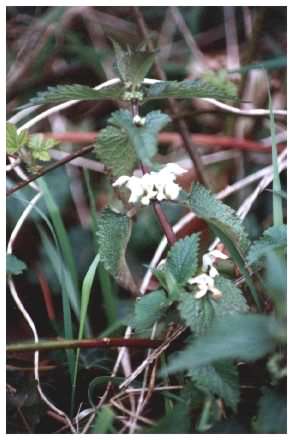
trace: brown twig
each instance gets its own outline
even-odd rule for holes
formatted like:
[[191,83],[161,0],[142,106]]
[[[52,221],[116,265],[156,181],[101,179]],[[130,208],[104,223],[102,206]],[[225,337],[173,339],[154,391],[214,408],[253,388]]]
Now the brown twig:
[[[187,125],[183,119],[178,118],[178,108],[177,104],[175,100],[169,97],[168,102],[173,117],[176,118],[174,123],[177,129],[181,136],[183,143],[183,145],[191,159],[198,176],[198,180],[202,183],[209,187],[209,182],[204,172],[204,168],[200,156],[196,150],[194,150]],[[143,15],[138,7],[134,7],[134,14],[136,18],[137,24],[143,38],[147,43],[150,50],[154,50],[153,44],[149,37],[149,32],[146,26]],[[164,72],[161,68],[157,61],[155,61],[155,68],[159,79],[166,81],[166,76]]]
[[85,349],[83,348],[110,347],[128,347],[145,349],[148,348],[154,348],[158,347],[162,344],[162,340],[155,340],[144,338],[103,338],[99,339],[68,340],[55,340],[43,341],[38,343],[28,342],[12,344],[7,345],[6,350],[8,352],[42,351],[55,350],[59,349],[80,348]]
[[23,181],[19,184],[12,188],[7,191],[6,194],[7,197],[14,193],[15,192],[26,186],[30,183],[36,180],[40,177],[57,168],[65,164],[78,157],[86,154],[94,149],[94,145],[89,145],[82,148],[75,152],[68,155],[63,159],[59,161],[58,161],[46,168],[45,168],[38,173],[32,176],[28,179]]

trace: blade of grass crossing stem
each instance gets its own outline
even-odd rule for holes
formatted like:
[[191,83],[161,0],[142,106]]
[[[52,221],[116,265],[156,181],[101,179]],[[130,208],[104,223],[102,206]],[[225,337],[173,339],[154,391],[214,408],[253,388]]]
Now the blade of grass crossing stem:
[[[97,254],[94,259],[89,268],[84,278],[82,285],[81,301],[80,322],[79,326],[78,339],[82,339],[83,337],[89,301],[92,287],[97,268],[100,260],[100,256],[101,255]],[[78,366],[80,350],[79,347],[76,351],[75,365],[74,370],[74,375],[72,391],[72,408],[73,408],[75,396]]]
[[[67,289],[67,285],[64,281],[64,275],[63,262],[61,257],[57,258],[59,256],[44,230],[41,226],[38,226],[45,252],[46,252],[51,263],[53,267],[56,263],[55,270],[61,287],[62,305],[63,318],[64,328],[64,339],[73,339],[73,329],[71,311],[69,300],[69,295]],[[73,385],[74,375],[74,354],[73,350],[66,350],[66,355],[68,363],[69,373],[71,382]]]
[[[117,301],[115,285],[113,283],[108,273],[101,264],[98,268],[98,277],[101,288],[102,296],[108,323],[110,325],[117,320]],[[96,235],[97,227],[97,216],[94,193],[91,184],[90,179],[90,175],[88,170],[84,169],[83,171],[87,190],[89,199],[90,210],[91,214],[91,223],[95,246],[95,251],[98,252],[98,244]]]
[[278,160],[276,144],[275,126],[274,115],[272,109],[272,104],[269,80],[268,82],[268,96],[269,100],[270,120],[270,126],[272,142],[272,153],[273,175],[273,222],[274,226],[281,225],[283,224],[283,217],[282,200],[278,193],[282,192],[279,173],[278,168]]

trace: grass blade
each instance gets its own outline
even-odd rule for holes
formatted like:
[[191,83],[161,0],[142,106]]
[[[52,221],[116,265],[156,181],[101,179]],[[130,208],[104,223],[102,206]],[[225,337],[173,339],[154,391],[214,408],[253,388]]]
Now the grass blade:
[[[110,325],[117,320],[117,303],[116,290],[114,285],[108,273],[101,264],[98,268],[98,277],[101,288],[101,292],[103,297],[103,302],[105,307],[105,311],[107,318],[108,324]],[[96,238],[97,224],[97,215],[95,203],[95,198],[93,190],[90,181],[90,176],[88,170],[84,169],[84,174],[86,186],[88,194],[90,207],[91,217],[91,223],[95,246],[95,251],[98,252],[98,243]]]
[[279,173],[278,168],[278,160],[276,143],[275,130],[275,126],[274,115],[272,109],[272,103],[269,82],[268,83],[268,96],[269,100],[270,120],[270,127],[272,142],[272,152],[273,174],[273,223],[275,226],[283,224],[283,219],[282,198],[278,195],[282,192]]
[[[93,283],[95,275],[98,265],[100,261],[100,256],[101,255],[97,254],[94,259],[89,268],[84,278],[82,286],[81,303],[80,320],[78,336],[78,339],[82,339],[84,333],[84,329],[87,313],[90,296]],[[72,407],[73,409],[75,394],[77,377],[78,369],[78,364],[80,351],[79,347],[76,351],[76,356],[75,361],[73,382],[72,395]]]
[[[71,311],[68,292],[67,283],[64,282],[65,270],[62,258],[58,252],[54,248],[54,247],[43,228],[40,225],[38,228],[42,239],[42,243],[50,261],[56,273],[59,280],[61,286],[62,300],[62,305],[64,328],[64,338],[69,340],[73,338],[73,329]],[[73,350],[66,350],[66,354],[68,362],[68,366],[71,383],[73,383],[74,373],[74,354]]]
[[43,178],[38,180],[38,182],[44,195],[44,197],[48,210],[50,216],[55,229],[62,252],[63,256],[72,278],[72,280],[77,292],[78,292],[78,278],[76,266],[74,261],[72,248],[63,222],[59,208],[56,203],[49,189],[47,184]]

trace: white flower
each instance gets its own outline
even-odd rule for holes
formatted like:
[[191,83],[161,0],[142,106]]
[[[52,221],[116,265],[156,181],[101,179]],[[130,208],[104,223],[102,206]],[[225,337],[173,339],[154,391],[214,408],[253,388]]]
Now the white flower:
[[175,163],[167,163],[159,172],[159,173],[172,175],[177,176],[177,175],[181,175],[187,172],[188,171],[184,169],[177,164]]
[[124,184],[129,181],[130,177],[128,176],[120,176],[112,185],[113,187],[125,185]]
[[229,258],[228,256],[218,250],[213,250],[203,255],[202,260],[202,269],[205,273],[209,271],[209,275],[213,278],[218,275],[220,274],[214,266],[214,264],[217,258],[223,259],[224,260]]
[[179,185],[175,183],[176,175],[182,174],[187,171],[174,163],[168,163],[165,167],[158,172],[145,173],[142,177],[131,176],[133,177],[125,176],[120,176],[113,184],[113,186],[121,186],[125,185],[131,192],[129,200],[130,203],[135,203],[139,202],[144,205],[149,205],[151,200],[155,199],[159,201],[166,200],[175,200],[178,196],[181,189]]
[[214,286],[214,279],[210,276],[206,274],[202,273],[202,274],[188,280],[188,283],[192,285],[197,283],[198,289],[196,293],[194,298],[199,299],[205,296],[208,292],[209,290],[212,294],[212,298],[217,300],[218,299],[222,296],[222,292]]
[[167,183],[164,189],[165,194],[167,198],[168,199],[172,200],[176,200],[179,194],[181,188],[180,187],[178,184],[171,182],[169,183]]

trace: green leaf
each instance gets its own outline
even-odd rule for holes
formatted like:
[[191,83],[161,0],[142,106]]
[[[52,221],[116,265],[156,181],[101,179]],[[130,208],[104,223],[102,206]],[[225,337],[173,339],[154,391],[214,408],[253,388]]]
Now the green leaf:
[[169,365],[163,372],[163,374],[168,374],[209,364],[218,361],[230,359],[239,359],[245,361],[253,361],[262,357],[274,349],[280,329],[280,324],[272,317],[253,314],[234,314],[221,319],[215,320],[207,334],[189,345],[186,349],[173,358]]
[[200,336],[206,334],[212,323],[214,316],[214,311],[209,299],[210,298],[195,299],[192,293],[182,292],[179,299],[178,310],[182,319],[185,321],[186,325],[190,327],[195,336]]
[[14,124],[7,122],[6,125],[6,152],[9,154],[13,154],[19,151],[20,148],[28,143],[29,136],[27,131],[25,130],[21,131],[18,135],[16,126]]
[[93,427],[91,431],[92,434],[100,434],[107,433],[111,430],[113,423],[115,414],[114,413],[112,409],[108,406],[103,406],[98,412],[95,419]]
[[6,273],[9,275],[18,275],[22,273],[23,271],[27,269],[27,267],[25,263],[21,260],[16,257],[16,256],[11,254],[7,254],[6,257]]
[[156,423],[153,427],[145,431],[146,434],[179,434],[190,433],[191,425],[191,418],[189,412],[189,402],[181,402],[176,404],[170,412],[158,421]]
[[45,91],[38,93],[36,97],[31,99],[28,104],[22,107],[22,108],[34,105],[40,105],[49,103],[53,103],[62,102],[70,100],[103,100],[101,99],[117,100],[122,99],[124,92],[124,86],[120,84],[116,84],[109,86],[103,88],[99,90],[96,90],[90,87],[83,85],[75,84],[70,85],[59,85],[55,87],[50,87]]
[[28,145],[29,150],[31,150],[33,158],[37,160],[44,161],[48,161],[52,159],[48,153],[48,150],[59,144],[59,142],[53,139],[50,139],[46,138],[41,134],[35,134],[30,136],[29,140]]
[[185,80],[180,82],[176,81],[161,81],[150,86],[145,91],[145,95],[144,100],[146,101],[156,99],[163,99],[172,97],[184,99],[185,98],[211,98],[225,100],[235,100],[236,98],[235,90],[219,84],[215,84],[215,81],[198,79],[199,80]]
[[265,263],[265,286],[266,288],[265,293],[272,299],[275,306],[276,315],[282,319],[286,321],[287,309],[287,262],[285,258],[272,252],[267,255]]
[[123,136],[127,135],[128,142],[132,144],[140,160],[146,163],[149,163],[149,159],[157,153],[157,137],[159,132],[170,120],[169,116],[159,111],[152,111],[146,115],[144,125],[139,127],[134,125],[132,116],[130,112],[126,110],[118,110],[112,114],[108,122],[112,125],[119,128]]
[[212,302],[216,316],[220,318],[225,316],[228,314],[243,313],[248,311],[248,306],[244,297],[240,289],[237,288],[232,281],[228,279],[218,275],[215,279],[215,287],[221,291],[223,296],[217,300]]
[[199,234],[193,234],[185,238],[178,240],[171,248],[168,254],[166,264],[166,269],[170,271],[173,275],[179,285],[184,285],[193,274],[195,274],[198,268],[198,261],[199,239]]
[[263,395],[260,399],[258,405],[259,408],[256,420],[254,424],[255,429],[257,433],[262,434],[287,434],[287,407],[286,398],[274,389],[270,389],[266,388],[263,393]]
[[162,268],[153,270],[153,273],[155,276],[159,281],[161,286],[168,292],[168,296],[172,301],[177,300],[180,293],[180,287],[177,283],[172,273],[165,267]]
[[237,367],[231,361],[221,361],[213,364],[191,369],[190,369],[188,374],[190,375],[191,379],[201,390],[205,390],[222,398],[229,407],[235,412],[240,399],[239,379]]
[[235,84],[231,81],[229,80],[227,76],[227,72],[223,70],[215,72],[211,71],[205,72],[201,79],[210,85],[212,85],[215,87],[225,95],[231,97],[231,99],[235,99],[237,96],[237,88]]
[[152,327],[152,325],[162,317],[166,310],[169,306],[170,302],[163,290],[157,290],[145,295],[140,298],[138,298],[135,304],[134,317],[132,325],[137,332],[148,330]]
[[159,111],[155,111],[151,112],[146,116],[144,126],[140,127],[136,127],[133,123],[133,119],[131,113],[126,110],[118,110],[112,114],[108,121],[108,126],[102,130],[97,140],[96,151],[98,156],[112,172],[114,176],[127,175],[131,173],[135,165],[139,159],[150,165],[149,159],[157,153],[157,137],[158,133],[169,121],[169,117]]
[[114,176],[127,175],[131,175],[134,168],[138,160],[135,149],[129,138],[127,133],[116,127],[112,126],[108,126],[100,132],[95,149],[97,156],[107,168],[109,168]]
[[232,208],[216,199],[212,193],[200,184],[196,184],[189,195],[182,191],[181,199],[185,205],[189,206],[191,210],[195,212],[197,216],[205,220],[216,236],[218,236],[228,250],[232,258],[239,267],[240,271],[244,275],[253,297],[256,304],[260,309],[260,304],[256,290],[245,265],[244,257],[250,244],[247,234],[240,219]]
[[147,74],[151,67],[154,61],[155,53],[147,50],[134,50],[128,47],[127,50],[123,49],[116,41],[112,40],[112,42],[115,52],[115,57],[116,59],[114,65],[115,70],[118,75],[123,82],[128,82],[135,86],[140,84],[143,80]]
[[137,289],[127,265],[125,255],[127,246],[131,231],[131,222],[127,216],[113,211],[106,207],[97,218],[97,236],[100,256],[106,270],[124,287],[132,291],[136,291]]
[[267,229],[263,234],[261,238],[252,244],[250,248],[248,253],[247,258],[249,264],[253,264],[263,259],[270,254],[274,252],[278,253],[280,255],[284,255],[286,251],[287,243],[287,225],[279,225],[277,226],[273,226]]
[[197,216],[205,220],[209,224],[214,226],[219,229],[234,242],[235,245],[242,254],[245,254],[250,244],[247,234],[240,219],[232,208],[216,199],[214,195],[201,184],[194,185],[190,194],[187,198],[185,203],[189,206],[191,210],[195,212]]

